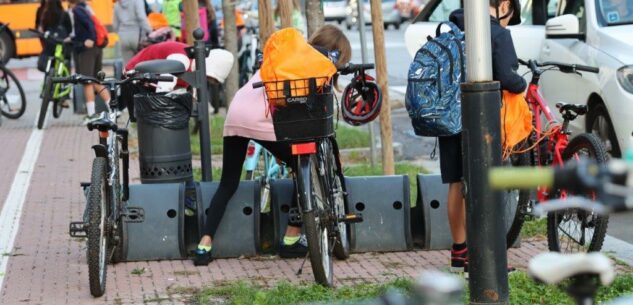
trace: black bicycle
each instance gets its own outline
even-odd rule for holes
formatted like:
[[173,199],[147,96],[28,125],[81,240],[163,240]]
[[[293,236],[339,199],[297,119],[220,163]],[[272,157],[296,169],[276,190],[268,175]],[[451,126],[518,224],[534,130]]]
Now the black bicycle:
[[171,81],[174,77],[148,73],[127,75],[125,80],[105,79],[103,72],[99,72],[98,78],[76,74],[69,77],[52,77],[52,83],[82,84],[100,84],[105,86],[110,92],[112,98],[109,104],[110,111],[102,113],[100,117],[88,123],[87,127],[89,131],[97,130],[99,137],[99,144],[93,146],[95,157],[92,164],[91,182],[83,185],[87,194],[87,204],[84,213],[83,221],[70,223],[69,233],[71,237],[87,237],[87,252],[88,270],[91,294],[96,297],[102,296],[105,292],[106,285],[107,263],[116,263],[122,260],[122,222],[124,218],[133,218],[139,215],[132,215],[134,211],[126,211],[122,209],[122,202],[129,198],[129,173],[128,130],[118,126],[117,119],[119,115],[118,91],[121,85],[136,81],[142,83],[164,81]]
[[[0,64],[0,114],[11,119],[17,119],[24,114],[26,107],[26,100],[24,91],[19,81],[13,72],[8,69],[1,61]],[[6,30],[7,24],[0,26],[0,33]]]
[[[332,256],[342,259],[348,258],[350,253],[349,234],[349,224],[362,221],[362,214],[348,214],[345,183],[334,128],[333,116],[334,110],[334,96],[332,92],[332,85],[328,77],[317,77],[315,78],[264,82],[252,84],[254,88],[265,87],[267,100],[274,109],[272,116],[275,133],[278,141],[285,141],[290,143],[296,166],[295,179],[299,205],[298,211],[291,212],[291,217],[303,222],[308,245],[308,254],[316,282],[330,288],[334,283]],[[352,73],[362,69],[372,69],[374,64],[358,65],[349,64],[343,71]]]

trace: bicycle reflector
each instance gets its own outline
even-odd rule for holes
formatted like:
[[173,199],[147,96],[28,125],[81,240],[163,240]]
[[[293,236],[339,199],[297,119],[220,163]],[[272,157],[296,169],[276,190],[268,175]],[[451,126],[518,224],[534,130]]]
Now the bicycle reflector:
[[251,142],[249,142],[247,149],[247,156],[250,157],[254,155],[255,151],[255,144]]
[[310,142],[306,143],[294,144],[291,145],[291,149],[292,155],[299,155],[312,154],[316,153],[316,143],[314,142]]
[[365,75],[365,80],[361,79],[360,74],[355,80],[347,86],[343,92],[342,114],[345,121],[350,124],[356,126],[368,123],[374,120],[380,113],[382,101],[382,94],[378,86],[373,82],[374,78],[368,75]]

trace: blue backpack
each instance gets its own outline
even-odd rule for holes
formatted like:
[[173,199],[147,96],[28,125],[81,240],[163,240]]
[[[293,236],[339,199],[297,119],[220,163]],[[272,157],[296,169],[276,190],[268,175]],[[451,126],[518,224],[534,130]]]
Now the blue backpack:
[[[461,96],[460,83],[465,81],[465,67],[464,34],[453,22],[443,22],[438,25],[435,38],[429,36],[427,41],[417,52],[409,68],[405,102],[416,135],[434,137],[455,135],[460,132],[462,127],[461,120]],[[451,28],[449,32],[440,33],[441,25],[447,25]]]

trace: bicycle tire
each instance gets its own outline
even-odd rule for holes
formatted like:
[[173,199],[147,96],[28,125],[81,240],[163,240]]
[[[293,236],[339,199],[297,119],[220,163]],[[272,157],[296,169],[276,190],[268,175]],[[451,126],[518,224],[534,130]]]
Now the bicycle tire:
[[8,118],[13,119],[17,119],[21,117],[24,113],[26,108],[26,100],[24,91],[20,83],[15,74],[5,67],[1,66],[0,70],[2,71],[4,78],[6,78],[6,85],[7,85],[5,94],[2,97],[1,103],[9,105],[9,102],[7,98],[6,93],[10,87],[10,83],[9,78],[13,82],[18,90],[18,93],[20,97],[20,109],[17,110],[17,112],[13,112],[5,111],[1,104],[0,106],[0,110],[3,115]]
[[[509,214],[511,208],[511,203],[508,199],[508,195],[511,193],[517,197],[517,203],[511,223],[507,230],[506,236],[507,248],[512,247],[518,238],[527,215],[530,202],[530,190],[510,190],[506,192],[505,202],[507,211],[505,215]],[[531,164],[529,152],[516,154],[510,156],[510,166],[516,167],[519,166],[530,166]]]
[[86,229],[87,235],[87,253],[88,271],[91,294],[95,297],[101,297],[105,292],[106,286],[108,249],[107,226],[107,218],[108,203],[106,199],[107,189],[106,173],[107,159],[100,157],[94,159],[93,164],[90,188],[88,194],[88,202],[87,206],[88,212],[88,224]]
[[38,129],[42,129],[44,125],[46,114],[50,99],[51,95],[52,83],[52,77],[50,73],[47,73],[45,77],[43,90],[42,99],[40,110],[38,118],[37,127]]
[[[114,226],[110,227],[111,237],[109,246],[110,260],[108,260],[112,263],[117,263],[123,261],[123,249],[122,244],[124,240],[123,233],[123,217],[115,217],[117,222],[116,231]],[[111,202],[117,206],[118,213],[121,213],[122,206],[121,201],[121,185],[119,171],[117,171],[114,177],[115,184],[107,202]],[[112,238],[117,237],[118,234],[118,241],[112,240]],[[119,165],[119,169],[121,168]]]
[[[332,196],[335,214],[338,220],[344,218],[348,211],[348,203],[346,193],[346,189],[344,177],[340,166],[340,162],[338,162],[335,154],[333,149],[338,149],[336,144],[334,141],[328,151],[328,162],[327,167],[331,169],[330,173],[333,184],[330,189],[333,191]],[[334,255],[337,259],[342,260],[349,258],[351,245],[350,247],[349,233],[350,227],[347,223],[337,221],[338,230],[333,250]]]
[[298,183],[299,191],[306,206],[312,206],[312,210],[304,210],[302,217],[306,237],[308,245],[308,249],[311,265],[316,282],[322,286],[333,287],[333,269],[332,258],[330,250],[328,228],[323,225],[321,216],[325,211],[323,205],[319,206],[319,201],[317,198],[317,191],[322,198],[327,198],[323,191],[321,180],[318,176],[317,161],[315,155],[310,155],[298,168],[299,179]]
[[[601,249],[606,234],[608,223],[608,216],[589,215],[585,212],[577,213],[579,212],[570,209],[561,212],[549,213],[547,219],[547,224],[548,246],[550,251],[570,253],[581,252],[593,252]],[[563,160],[570,160],[577,157],[585,149],[589,156],[594,159],[599,163],[606,163],[609,157],[605,149],[600,140],[596,135],[588,133],[583,133],[572,138],[562,154]],[[579,241],[583,244],[576,243],[578,252],[563,246],[567,239],[571,241],[567,245],[574,246],[570,243],[574,241],[572,234],[567,233],[568,238],[562,239],[559,233],[563,230],[560,227],[566,219],[572,220],[575,218],[582,221],[581,227],[582,233]],[[585,229],[588,229],[593,226],[593,234],[590,238],[587,248],[581,249],[587,244],[584,240]],[[554,197],[559,197],[564,190],[557,190],[553,192]],[[589,225],[583,229],[582,225]]]
[[54,118],[58,118],[60,117],[63,110],[63,106],[61,105],[62,101],[58,100],[54,100],[53,103],[53,111],[52,113]]

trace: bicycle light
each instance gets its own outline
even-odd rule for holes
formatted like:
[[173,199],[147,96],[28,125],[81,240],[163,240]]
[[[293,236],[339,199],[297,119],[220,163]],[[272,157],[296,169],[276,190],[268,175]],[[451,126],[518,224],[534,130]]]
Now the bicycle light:
[[618,69],[617,72],[617,78],[620,85],[628,92],[632,94],[633,94],[633,65],[627,65],[629,66],[624,66]]

